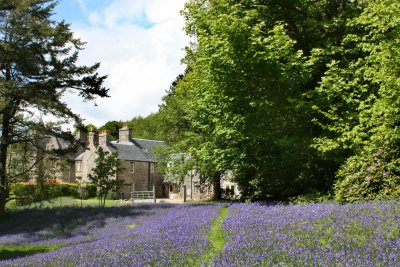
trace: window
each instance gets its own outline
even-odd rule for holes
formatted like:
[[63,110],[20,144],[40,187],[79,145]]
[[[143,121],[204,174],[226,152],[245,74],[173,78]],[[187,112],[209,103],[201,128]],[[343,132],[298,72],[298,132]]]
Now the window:
[[129,171],[131,173],[135,173],[135,163],[134,162],[130,162]]
[[150,173],[154,173],[155,171],[155,164],[154,163],[150,163]]
[[76,170],[77,172],[81,172],[82,170],[82,162],[81,161],[77,161],[76,164]]

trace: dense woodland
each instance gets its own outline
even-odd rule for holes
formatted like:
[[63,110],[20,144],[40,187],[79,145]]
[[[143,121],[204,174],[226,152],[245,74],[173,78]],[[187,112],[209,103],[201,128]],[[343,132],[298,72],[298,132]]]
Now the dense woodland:
[[[185,73],[177,77],[166,94],[158,112],[145,118],[135,118],[129,123],[138,137],[162,139],[169,143],[168,151],[164,151],[163,159],[179,161],[171,171],[181,176],[189,169],[195,168],[205,177],[217,183],[222,173],[231,169],[245,196],[254,199],[284,199],[305,194],[330,194],[340,201],[400,197],[400,164],[399,160],[400,130],[400,3],[396,0],[250,0],[240,1],[218,0],[188,1],[182,13],[186,20],[186,32],[193,40],[186,50],[184,61],[187,67]],[[175,155],[192,155],[184,160]]]
[[[137,138],[165,140],[168,146],[159,153],[160,167],[174,161],[171,168],[162,170],[179,180],[190,170],[194,169],[217,186],[222,175],[228,171],[232,172],[243,193],[243,197],[256,200],[275,199],[282,200],[303,195],[332,195],[337,201],[350,202],[365,199],[400,198],[400,63],[400,3],[395,0],[193,0],[187,2],[182,13],[186,21],[185,29],[191,40],[183,60],[187,70],[177,77],[167,90],[157,113],[144,117],[135,117],[128,122],[110,121],[98,129],[107,131],[115,140],[123,123],[127,123]],[[78,51],[82,48],[82,41],[74,38],[67,24],[51,21],[50,16],[55,4],[52,0],[4,1],[0,3],[0,30],[1,84],[0,212],[7,194],[7,155],[22,148],[25,144],[35,145],[35,137],[32,133],[47,133],[72,139],[61,132],[60,128],[44,125],[25,116],[34,108],[63,120],[72,119],[82,128],[81,119],[59,99],[69,90],[74,90],[86,100],[107,96],[107,89],[102,86],[105,77],[97,75],[98,63],[91,66],[77,66]]]

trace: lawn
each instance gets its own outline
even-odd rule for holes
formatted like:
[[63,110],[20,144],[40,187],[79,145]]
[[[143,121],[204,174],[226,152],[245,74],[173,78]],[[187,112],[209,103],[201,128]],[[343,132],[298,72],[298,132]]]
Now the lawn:
[[386,202],[384,203],[366,203],[346,205],[332,204],[293,205],[288,206],[238,203],[230,204],[213,203],[207,204],[151,204],[118,206],[102,208],[90,207],[61,207],[17,210],[0,219],[0,266],[178,266],[400,266],[400,202]]
[[[46,208],[69,207],[95,207],[99,206],[99,201],[97,198],[83,199],[79,199],[71,197],[66,196],[60,197],[44,201],[22,206],[17,206],[14,200],[7,203],[6,208],[9,210],[20,210],[27,209]],[[108,207],[119,206],[123,205],[132,204],[128,201],[114,200],[106,200],[105,206]]]

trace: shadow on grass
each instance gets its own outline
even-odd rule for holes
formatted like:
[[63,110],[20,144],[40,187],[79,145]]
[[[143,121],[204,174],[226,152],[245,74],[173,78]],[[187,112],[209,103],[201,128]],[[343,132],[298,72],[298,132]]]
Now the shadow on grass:
[[41,209],[27,209],[14,211],[0,217],[0,240],[3,235],[3,239],[0,243],[6,244],[21,243],[12,240],[4,240],[6,235],[20,235],[26,243],[53,238],[67,238],[76,236],[89,234],[91,229],[96,228],[101,228],[106,224],[106,220],[110,218],[119,218],[130,217],[134,218],[141,215],[148,215],[154,213],[153,209],[166,209],[176,207],[174,204],[158,204],[156,205],[148,204],[146,205],[124,206],[99,208],[97,207],[86,207],[82,208],[76,207],[45,208]]
[[52,244],[54,245],[2,245],[0,249],[0,260],[13,259],[20,257],[27,256],[39,253],[52,251],[65,246],[64,244],[55,244],[57,245]]
[[[164,209],[180,208],[180,204],[174,204],[164,203],[162,204],[146,204],[127,206],[120,206],[100,208],[98,207],[64,207],[16,210],[0,217],[0,248],[5,244],[28,244],[37,241],[47,240],[53,238],[67,239],[78,236],[85,236],[90,234],[93,229],[99,229],[106,225],[108,219],[116,219],[129,217],[133,219],[142,215],[153,215],[157,210]],[[186,204],[189,205],[209,205],[207,204]],[[19,236],[16,241],[15,235]]]

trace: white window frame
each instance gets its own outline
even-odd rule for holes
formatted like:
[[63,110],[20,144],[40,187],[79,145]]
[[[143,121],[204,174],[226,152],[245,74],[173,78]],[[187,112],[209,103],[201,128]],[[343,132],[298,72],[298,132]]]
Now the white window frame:
[[155,163],[151,162],[153,163],[150,163],[150,173],[155,173]]

